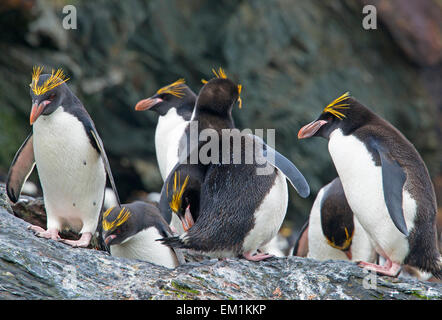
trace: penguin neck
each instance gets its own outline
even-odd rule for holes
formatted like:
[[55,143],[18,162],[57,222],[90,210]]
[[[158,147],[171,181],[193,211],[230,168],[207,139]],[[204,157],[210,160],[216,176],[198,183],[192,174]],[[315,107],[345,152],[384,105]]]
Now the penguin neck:
[[38,129],[42,126],[46,125],[45,122],[47,120],[51,122],[55,121],[56,118],[65,111],[65,107],[63,105],[59,105],[52,113],[45,115],[46,114],[42,114],[38,117],[33,126],[33,130],[34,132],[39,131]]
[[161,134],[166,134],[167,136],[167,132],[170,132],[178,126],[180,126],[188,122],[183,116],[178,113],[176,108],[170,108],[166,114],[162,115],[160,115],[158,121],[156,131],[160,131]]
[[194,110],[195,100],[187,101],[181,105],[177,108],[177,114],[182,117],[185,121],[190,121]]
[[167,177],[170,166],[174,166],[176,160],[174,156],[178,154],[179,142],[185,131],[188,121],[178,114],[176,108],[171,108],[165,115],[159,117],[155,133],[155,147],[157,160],[162,178],[164,179]]
[[60,103],[60,105],[63,105],[64,111],[74,114],[73,110],[79,107],[79,106],[83,107],[81,101],[70,91],[65,94]]

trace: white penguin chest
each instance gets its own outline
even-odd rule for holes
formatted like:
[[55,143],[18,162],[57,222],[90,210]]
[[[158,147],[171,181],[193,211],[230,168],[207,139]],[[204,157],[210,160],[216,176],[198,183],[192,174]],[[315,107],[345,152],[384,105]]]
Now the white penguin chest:
[[[371,154],[367,149],[363,142],[352,135],[345,136],[339,128],[331,133],[328,147],[331,156],[342,183],[347,200],[352,210],[361,224],[375,244],[379,253],[384,253],[397,261],[403,259],[408,251],[408,243],[405,237],[394,225],[385,203],[383,190],[382,171],[381,166],[376,166]],[[407,191],[403,191],[403,202],[404,214],[407,226],[409,231],[414,225],[414,219],[416,211],[416,202],[412,199]]]
[[286,177],[278,169],[275,181],[273,185],[257,209],[254,214],[255,222],[253,229],[249,231],[243,242],[243,251],[246,252],[253,251],[266,244],[274,237],[275,237],[280,228],[285,217],[288,203],[288,191]]
[[188,123],[185,119],[176,113],[176,108],[171,108],[164,116],[160,116],[158,122],[155,133],[155,145],[157,160],[162,178],[165,180],[170,172],[178,161],[178,155],[179,143],[182,136]]
[[173,250],[157,241],[156,240],[163,237],[155,227],[151,227],[137,233],[133,236],[126,239],[120,244],[110,246],[111,255],[131,259],[136,259],[145,261],[164,266],[169,268],[173,268],[177,266],[178,262],[174,253]]
[[79,220],[84,224],[90,225],[93,230],[102,204],[106,179],[104,166],[100,155],[92,146],[82,123],[74,116],[64,111],[60,106],[56,111],[47,116],[41,115],[33,125],[33,142],[36,165],[43,190],[48,220],[56,216],[64,218],[70,224],[80,224]]

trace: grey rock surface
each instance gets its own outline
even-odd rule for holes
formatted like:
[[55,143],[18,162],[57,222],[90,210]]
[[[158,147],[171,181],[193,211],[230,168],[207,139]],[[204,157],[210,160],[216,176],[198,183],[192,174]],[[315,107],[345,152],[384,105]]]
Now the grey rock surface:
[[173,299],[221,299],[229,300],[258,299],[442,299],[442,284],[423,282],[412,279],[395,279],[387,277],[377,277],[364,271],[354,264],[341,261],[331,261],[321,262],[310,259],[297,257],[275,258],[258,263],[247,261],[243,259],[209,260],[188,263],[172,270],[144,262],[112,257],[105,252],[91,249],[72,248],[59,242],[39,238],[27,229],[28,223],[12,215],[4,196],[4,190],[0,190],[0,273],[0,299],[150,299],[154,300]]

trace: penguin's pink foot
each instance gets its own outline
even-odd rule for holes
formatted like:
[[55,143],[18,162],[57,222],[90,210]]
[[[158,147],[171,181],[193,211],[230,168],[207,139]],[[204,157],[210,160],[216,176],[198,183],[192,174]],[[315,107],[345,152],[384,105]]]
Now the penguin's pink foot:
[[244,258],[250,261],[260,261],[270,258],[274,256],[269,254],[258,253],[254,255],[253,256],[251,252],[247,252],[243,254],[243,256]]
[[364,262],[362,261],[358,263],[358,266],[368,270],[374,271],[382,275],[390,276],[393,277],[397,277],[401,269],[401,264],[393,262],[390,260],[388,258],[384,266],[379,265],[372,263]]
[[80,247],[84,248],[88,247],[92,238],[92,233],[88,232],[86,232],[82,234],[79,240],[71,240],[63,239],[62,242],[69,245],[73,247]]
[[54,228],[50,228],[47,230],[44,229],[39,226],[35,225],[31,225],[33,226],[29,226],[28,229],[33,231],[36,236],[48,239],[51,239],[56,241],[60,241],[61,239],[58,233],[59,232],[58,230]]

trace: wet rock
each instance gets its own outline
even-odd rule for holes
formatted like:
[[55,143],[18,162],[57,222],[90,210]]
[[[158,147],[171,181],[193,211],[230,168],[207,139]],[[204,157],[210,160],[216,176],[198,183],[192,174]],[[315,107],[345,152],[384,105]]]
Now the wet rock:
[[[0,299],[201,299],[397,299],[442,299],[442,284],[423,282],[412,279],[394,279],[387,277],[375,277],[351,263],[336,261],[319,262],[311,259],[295,257],[275,258],[257,263],[239,259],[230,259],[223,261],[202,259],[198,254],[193,261],[172,270],[145,262],[112,257],[105,252],[91,249],[72,248],[56,241],[38,238],[27,230],[28,223],[12,215],[4,204],[0,204]],[[5,195],[0,193],[1,198]]]

